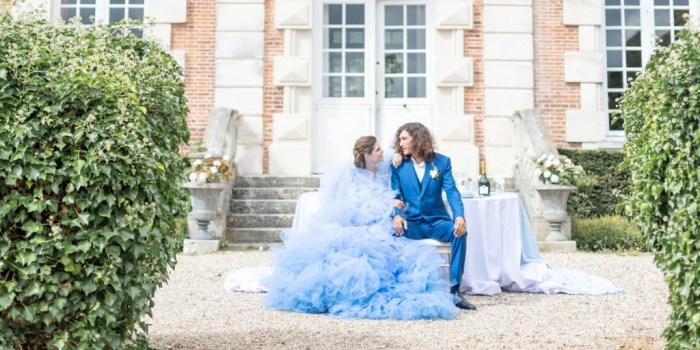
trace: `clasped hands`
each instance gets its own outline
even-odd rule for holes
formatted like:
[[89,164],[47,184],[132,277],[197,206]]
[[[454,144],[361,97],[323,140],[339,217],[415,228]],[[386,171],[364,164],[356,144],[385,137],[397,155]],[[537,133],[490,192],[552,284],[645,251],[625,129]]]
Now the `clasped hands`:
[[[408,224],[406,220],[402,217],[398,215],[393,217],[392,225],[394,230],[398,236],[401,236],[407,228]],[[464,218],[458,217],[454,223],[454,230],[453,234],[457,237],[463,236],[467,231],[467,227]]]

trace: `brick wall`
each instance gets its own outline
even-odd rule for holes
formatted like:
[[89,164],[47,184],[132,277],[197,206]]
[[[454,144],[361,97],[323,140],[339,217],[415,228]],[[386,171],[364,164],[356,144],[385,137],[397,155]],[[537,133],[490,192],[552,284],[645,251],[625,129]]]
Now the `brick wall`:
[[563,5],[561,0],[539,0],[533,2],[534,48],[534,86],[535,108],[541,111],[543,121],[557,147],[575,148],[580,147],[580,143],[566,143],[565,138],[565,110],[570,109],[580,109],[580,83],[564,83],[564,52],[578,51],[578,26],[564,26],[563,21]]
[[482,17],[483,11],[483,0],[474,0],[473,7],[473,28],[465,31],[464,46],[465,56],[473,58],[473,86],[465,88],[465,113],[473,115],[474,119],[474,135],[475,139],[474,144],[479,148],[481,160],[484,158],[483,149],[484,151],[484,94],[485,92],[483,71],[484,73],[483,46],[483,21]]
[[[185,80],[186,90],[185,94],[188,101],[189,114],[187,120],[191,135],[190,146],[195,146],[203,137],[209,113],[214,108],[215,66],[215,48],[216,12],[217,0],[188,0],[187,7],[187,22],[182,24],[172,24],[171,46],[172,50],[185,50]],[[189,148],[184,146],[180,149],[185,153],[189,153]]]
[[265,40],[264,59],[263,98],[263,173],[267,174],[269,171],[269,155],[268,148],[272,141],[273,116],[274,114],[283,112],[283,87],[275,86],[273,82],[274,61],[276,56],[281,56],[284,52],[284,38],[283,31],[275,28],[274,8],[275,0],[265,0],[265,32],[264,36]]

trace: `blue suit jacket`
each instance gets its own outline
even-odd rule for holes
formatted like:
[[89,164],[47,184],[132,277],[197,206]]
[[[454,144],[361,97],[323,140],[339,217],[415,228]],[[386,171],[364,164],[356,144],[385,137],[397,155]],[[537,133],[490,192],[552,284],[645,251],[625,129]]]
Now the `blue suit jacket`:
[[[460,194],[456,187],[452,173],[451,162],[449,157],[436,153],[436,157],[432,160],[427,162],[422,182],[419,182],[412,161],[405,161],[396,168],[392,166],[392,189],[397,190],[397,197],[409,204],[406,214],[407,221],[416,221],[422,218],[429,222],[444,220],[452,220],[449,215],[442,199],[442,191],[444,190],[454,218],[459,217],[464,218],[464,209]],[[437,168],[438,175],[434,178],[430,177],[430,172]]]

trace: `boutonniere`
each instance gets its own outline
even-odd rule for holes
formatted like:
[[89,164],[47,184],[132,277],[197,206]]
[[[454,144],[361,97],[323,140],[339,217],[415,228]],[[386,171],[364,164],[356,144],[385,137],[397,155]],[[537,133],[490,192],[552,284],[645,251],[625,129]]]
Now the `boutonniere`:
[[432,170],[430,170],[429,174],[433,179],[437,179],[439,175],[439,172],[436,166],[433,163],[432,168]]

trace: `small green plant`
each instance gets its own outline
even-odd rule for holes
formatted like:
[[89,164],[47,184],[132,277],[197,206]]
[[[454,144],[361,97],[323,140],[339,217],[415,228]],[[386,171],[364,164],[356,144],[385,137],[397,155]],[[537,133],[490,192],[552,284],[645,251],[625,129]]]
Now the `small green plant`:
[[648,251],[649,249],[643,238],[635,226],[627,222],[621,216],[603,216],[594,218],[582,218],[572,217],[572,239],[576,241],[577,248],[586,251],[625,251],[629,250]]
[[658,48],[641,73],[621,98],[620,107],[627,139],[625,146],[626,158],[622,165],[631,172],[631,191],[621,204],[625,215],[638,226],[642,234],[650,243],[655,253],[655,262],[664,275],[670,290],[669,304],[672,308],[669,323],[664,333],[669,349],[700,349],[700,237],[700,218],[698,204],[700,200],[700,177],[697,169],[700,164],[700,31],[695,27],[687,27],[677,35],[677,40],[666,49]]
[[179,242],[172,236],[185,214],[182,185],[186,180],[187,162],[179,155],[179,146],[190,138],[186,122],[187,110],[181,69],[172,57],[155,43],[115,33],[108,27],[57,26],[36,15],[14,17],[0,13],[0,277],[0,349],[116,349],[147,346],[145,315],[150,314],[156,289],[166,281],[169,269],[174,267]]

